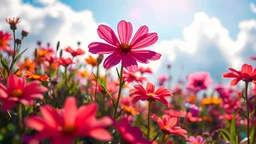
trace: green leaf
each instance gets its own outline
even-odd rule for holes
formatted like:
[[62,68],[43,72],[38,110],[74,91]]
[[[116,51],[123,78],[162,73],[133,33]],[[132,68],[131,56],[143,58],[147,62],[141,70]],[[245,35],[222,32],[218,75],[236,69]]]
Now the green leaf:
[[1,58],[1,63],[5,70],[8,71],[8,65],[5,59]]
[[254,140],[255,136],[255,127],[251,127],[250,136],[250,142],[251,144]]
[[222,138],[226,141],[230,141],[230,137],[231,137],[229,132],[227,130],[223,129],[219,129],[220,131],[220,136],[222,136]]
[[17,56],[14,60],[13,63],[14,64],[21,56],[28,48],[27,48],[24,50],[18,55]]
[[231,140],[230,138],[231,143],[235,143],[234,144],[236,143],[236,122],[235,124],[236,120],[236,112],[233,116],[233,118],[230,125],[230,134],[231,138],[230,136]]

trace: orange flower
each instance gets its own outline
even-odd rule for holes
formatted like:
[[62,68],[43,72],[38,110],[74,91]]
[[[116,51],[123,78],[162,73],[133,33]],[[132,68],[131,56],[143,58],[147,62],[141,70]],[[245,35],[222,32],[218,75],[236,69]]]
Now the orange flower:
[[10,27],[12,30],[16,30],[17,28],[16,24],[17,25],[20,21],[20,18],[18,17],[15,18],[15,16],[13,19],[9,18],[6,18],[6,21],[9,25],[10,23]]
[[32,73],[28,71],[25,72],[25,77],[35,80],[48,81],[49,81],[49,78],[46,74],[42,75],[37,75]]
[[78,72],[78,73],[81,78],[87,78],[89,75],[87,71],[85,70],[81,71]]
[[203,98],[201,104],[204,105],[212,105],[210,104],[214,105],[217,105],[221,103],[222,101],[222,99],[221,98],[211,97],[209,98]]
[[27,57],[26,59],[25,57],[25,62],[23,62],[25,63],[21,62],[17,64],[20,70],[24,70],[32,72],[34,72],[36,66],[35,62],[31,60]]
[[98,64],[97,59],[96,59],[90,55],[89,56],[89,57],[85,59],[86,63],[92,66],[93,67],[98,66]]
[[123,108],[123,110],[127,113],[131,115],[137,115],[138,113],[138,112],[134,107],[130,106],[128,106],[124,105]]
[[188,98],[188,102],[191,104],[195,104],[197,101],[196,95],[192,95]]

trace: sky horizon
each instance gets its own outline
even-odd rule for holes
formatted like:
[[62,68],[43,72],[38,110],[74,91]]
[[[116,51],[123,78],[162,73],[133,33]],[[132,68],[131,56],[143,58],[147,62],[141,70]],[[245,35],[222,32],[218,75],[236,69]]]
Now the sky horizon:
[[[177,1],[173,0],[125,0],[121,1],[115,0],[102,1],[98,0],[91,1],[87,0],[78,0],[74,1],[70,0],[0,0],[0,29],[6,31],[10,31],[8,26],[5,21],[5,17],[11,17],[16,16],[21,18],[21,22],[18,26],[20,30],[24,29],[30,33],[28,38],[24,40],[23,48],[28,47],[31,49],[26,53],[31,56],[31,51],[36,45],[37,40],[43,40],[44,44],[51,41],[53,48],[60,39],[62,48],[69,46],[76,48],[77,41],[81,41],[81,47],[88,52],[88,44],[95,41],[101,41],[97,34],[96,30],[99,24],[107,24],[116,32],[117,23],[121,20],[125,20],[133,23],[133,34],[141,25],[147,25],[150,32],[157,32],[159,37],[158,42],[149,48],[162,54],[161,60],[154,62],[150,62],[150,66],[156,71],[156,76],[168,73],[166,67],[168,63],[172,63],[172,72],[176,80],[181,77],[184,79],[187,74],[199,71],[207,71],[216,82],[224,81],[221,77],[223,73],[228,71],[227,68],[232,67],[239,70],[244,62],[255,66],[255,62],[249,60],[249,56],[255,56],[256,46],[256,3],[252,0],[227,0],[223,2],[222,0],[211,1],[197,0],[181,0]],[[155,81],[155,77],[151,77],[151,81]]]

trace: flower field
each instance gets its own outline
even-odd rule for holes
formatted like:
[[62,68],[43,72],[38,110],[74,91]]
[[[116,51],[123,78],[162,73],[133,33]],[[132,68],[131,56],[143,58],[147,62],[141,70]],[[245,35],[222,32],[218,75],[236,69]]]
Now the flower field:
[[[202,71],[191,73],[186,77],[181,78],[177,83],[171,85],[171,74],[156,76],[157,84],[147,80],[153,74],[153,70],[146,65],[153,61],[157,61],[162,58],[162,54],[149,49],[158,41],[158,32],[151,32],[148,26],[144,25],[135,30],[131,22],[123,20],[117,23],[117,31],[103,23],[97,27],[97,34],[104,42],[92,42],[86,47],[80,47],[80,41],[76,47],[65,46],[60,48],[60,42],[56,42],[56,46],[38,41],[35,48],[28,58],[23,56],[27,51],[22,45],[23,40],[30,36],[28,31],[22,30],[21,34],[16,32],[23,19],[17,18],[6,18],[6,24],[10,27],[9,31],[0,31],[0,128],[0,144],[34,144],[38,143],[43,144],[119,144],[243,144],[256,144],[255,130],[256,126],[256,68],[246,63],[239,69],[228,68],[221,78],[230,80],[230,85],[214,84],[214,80],[208,72]],[[172,69],[171,63],[165,66],[167,70]],[[87,57],[81,61],[81,57],[87,53]],[[110,68],[116,69],[116,73],[110,72]],[[252,61],[256,61],[256,57],[249,57]]]

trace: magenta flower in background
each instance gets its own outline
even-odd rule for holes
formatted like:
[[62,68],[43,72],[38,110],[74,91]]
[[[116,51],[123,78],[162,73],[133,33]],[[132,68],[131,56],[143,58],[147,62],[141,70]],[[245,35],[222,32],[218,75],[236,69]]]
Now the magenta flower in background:
[[99,119],[96,119],[97,112],[98,108],[96,103],[92,103],[86,106],[82,106],[78,109],[76,105],[76,100],[73,96],[66,99],[63,109],[59,111],[49,105],[41,106],[40,111],[42,116],[30,116],[24,120],[26,126],[33,129],[38,130],[36,131],[40,132],[35,135],[34,140],[39,141],[43,140],[47,138],[50,138],[52,144],[71,144],[73,140],[77,137],[91,137],[98,140],[103,141],[107,141],[112,140],[112,136],[104,127],[110,126],[113,122],[111,118],[107,117],[103,117]]
[[122,136],[122,137],[125,142],[125,143],[138,144],[150,144],[152,143],[148,140],[144,138],[143,139],[143,134],[139,127],[132,127],[128,122],[127,118],[123,117],[119,122],[120,123],[114,123],[115,129],[116,127],[118,131],[119,131]]
[[202,136],[195,136],[197,137],[193,136],[189,136],[188,141],[190,142],[187,144],[205,144],[204,140]]
[[158,82],[159,86],[163,86],[165,82],[167,82],[169,80],[167,76],[165,74],[161,74],[163,75],[158,76]]
[[149,30],[147,26],[141,26],[135,34],[131,40],[133,29],[132,24],[123,20],[118,23],[117,29],[118,33],[119,40],[114,31],[109,27],[105,25],[100,25],[97,30],[99,37],[107,42],[108,44],[100,42],[94,42],[89,45],[89,52],[96,54],[111,54],[104,60],[103,66],[108,69],[116,65],[121,61],[123,66],[130,72],[135,72],[138,68],[137,62],[144,63],[149,63],[149,60],[157,60],[161,58],[161,54],[148,50],[140,50],[143,48],[149,47],[155,43],[158,39],[157,33],[148,33]]
[[3,86],[5,85],[0,84],[0,100],[2,103],[2,108],[4,111],[7,110],[12,109],[17,102],[19,102],[25,105],[31,106],[34,105],[35,99],[43,99],[43,97],[42,93],[48,90],[47,89],[47,88],[43,86],[40,86],[40,82],[38,81],[33,81],[30,83],[26,83],[26,81],[24,77],[21,78],[15,75],[10,75],[7,79],[7,87]]
[[211,78],[209,73],[207,72],[196,72],[194,73],[189,75],[188,78],[188,82],[186,86],[186,88],[196,93],[202,90],[204,90],[208,88],[213,82],[213,80]]

